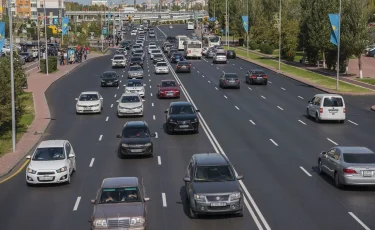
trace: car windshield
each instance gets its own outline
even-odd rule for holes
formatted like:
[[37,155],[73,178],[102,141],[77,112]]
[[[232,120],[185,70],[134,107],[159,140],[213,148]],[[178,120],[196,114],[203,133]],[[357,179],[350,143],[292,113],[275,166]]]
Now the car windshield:
[[374,164],[375,162],[375,155],[374,153],[358,154],[349,153],[345,153],[344,152],[343,157],[344,162],[348,163],[359,164]]
[[137,62],[141,61],[141,58],[133,58],[132,57],[131,62]]
[[99,98],[97,94],[82,94],[79,99],[79,101],[94,101],[99,100]]
[[123,96],[121,99],[121,103],[133,103],[140,102],[140,100],[138,96]]
[[143,50],[136,50],[135,53],[139,53],[138,54],[140,53],[141,55],[143,52]]
[[209,38],[210,42],[218,42],[219,41],[219,37],[211,37]]
[[157,49],[157,47],[155,46],[151,46],[148,48],[152,50],[153,49]]
[[65,159],[65,155],[64,150],[62,147],[55,147],[53,148],[37,148],[32,159],[32,160],[37,161],[46,161],[61,160]]
[[129,81],[127,84],[128,87],[136,87],[143,86],[142,82],[140,81]]
[[159,67],[165,67],[168,65],[165,63],[157,63],[156,66]]
[[150,53],[160,53],[162,52],[158,50],[154,50]]
[[216,56],[225,56],[227,54],[223,53],[216,53]]
[[124,128],[122,135],[125,138],[145,138],[150,137],[148,128],[144,127],[128,127]]
[[226,166],[198,166],[195,173],[194,180],[196,182],[208,182],[227,181],[232,181],[235,179],[231,169],[228,165],[224,165]]
[[30,54],[28,53],[20,53],[21,56],[28,56]]
[[172,106],[170,110],[170,114],[194,114],[194,112],[193,108],[189,105],[186,105],[182,106]]
[[143,55],[143,53],[135,53],[134,52],[133,57],[142,57]]
[[174,57],[181,57],[182,55],[178,53],[173,54]]
[[103,76],[101,77],[106,78],[114,78],[118,75],[114,72],[107,72],[103,73]]
[[177,83],[174,81],[164,81],[161,83],[161,87],[177,87]]
[[164,57],[160,54],[156,54],[155,53],[154,58],[161,58]]
[[112,59],[117,60],[121,60],[125,58],[121,56],[114,56],[114,58]]
[[142,47],[138,45],[134,45],[133,48],[134,50],[139,49]]
[[100,200],[98,201],[100,204],[113,203],[122,203],[141,202],[141,198],[138,187],[125,187],[123,188],[103,188],[101,192]]
[[129,69],[129,71],[140,71],[143,69],[139,66],[131,66]]
[[189,63],[185,61],[180,62],[182,61],[178,62],[178,65],[188,65]]
[[343,107],[343,102],[342,98],[338,97],[328,97],[324,99],[324,101],[323,106],[326,107]]

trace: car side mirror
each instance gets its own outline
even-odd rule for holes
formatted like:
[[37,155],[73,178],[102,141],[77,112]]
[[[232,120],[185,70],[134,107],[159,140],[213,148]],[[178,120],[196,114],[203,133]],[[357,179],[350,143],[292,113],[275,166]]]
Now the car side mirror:
[[168,110],[165,110],[167,111],[163,111],[166,113],[168,113]]
[[146,202],[150,200],[150,198],[144,198],[145,203]]
[[324,151],[320,154],[325,155],[326,155],[326,152]]
[[239,175],[235,178],[238,180],[241,180],[245,177],[243,175]]
[[154,134],[150,134],[151,137],[156,137],[156,136],[155,132]]
[[200,112],[200,110],[198,109],[196,109],[196,112]]
[[96,200],[94,199],[92,200],[90,200],[91,205],[92,204],[96,204]]
[[74,158],[75,156],[75,154],[71,153],[67,156],[70,158]]
[[310,104],[312,104],[312,102],[310,101],[307,102]]
[[157,87],[160,87],[160,84],[158,84]]
[[31,155],[27,155],[26,158],[27,159],[31,159]]
[[188,177],[185,177],[183,178],[184,182],[190,182],[192,180]]
[[76,101],[78,101],[78,98],[75,98]]
[[119,100],[117,100],[115,101],[119,103]]
[[115,136],[118,138],[119,138],[123,137],[120,135]]

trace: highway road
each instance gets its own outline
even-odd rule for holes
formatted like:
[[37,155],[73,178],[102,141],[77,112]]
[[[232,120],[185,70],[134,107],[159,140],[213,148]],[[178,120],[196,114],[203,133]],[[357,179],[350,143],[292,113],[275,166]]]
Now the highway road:
[[[65,230],[88,229],[93,208],[90,203],[104,178],[119,176],[136,176],[144,179],[147,196],[151,198],[148,204],[149,218],[149,229],[187,229],[280,229],[284,230],[375,229],[375,189],[365,187],[336,189],[331,180],[318,174],[316,169],[318,153],[337,145],[362,145],[375,150],[374,135],[375,115],[365,109],[372,97],[345,97],[347,105],[347,120],[345,124],[325,123],[317,124],[305,116],[307,101],[320,91],[308,86],[266,70],[270,83],[266,86],[257,86],[242,84],[241,89],[219,89],[218,78],[223,72],[234,72],[243,77],[246,70],[259,67],[240,59],[230,60],[228,64],[212,64],[212,59],[192,60],[192,73],[182,74],[155,75],[152,62],[145,62],[145,80],[146,88],[144,118],[116,118],[116,102],[123,92],[127,69],[115,69],[121,77],[121,86],[117,88],[101,88],[99,74],[111,68],[111,55],[90,60],[67,76],[54,83],[47,91],[46,95],[53,120],[46,131],[43,139],[66,139],[71,142],[77,155],[77,170],[70,185],[26,187],[24,171],[0,186],[0,229],[8,230],[19,229]],[[193,154],[202,152],[220,152],[228,156],[238,173],[245,176],[242,185],[246,199],[246,209],[244,217],[210,217],[192,220],[188,216],[184,197],[183,178],[187,164]],[[163,130],[165,119],[164,111],[172,100],[161,100],[156,98],[157,86],[161,79],[176,79],[182,83],[184,94],[180,100],[191,100],[201,112],[201,129],[199,134],[185,135],[166,135]],[[152,131],[158,134],[154,142],[155,158],[118,159],[116,152],[119,141],[116,137],[127,120],[145,120]],[[104,112],[99,115],[75,115],[75,98],[83,91],[98,90],[104,98]],[[185,26],[176,26],[171,30],[161,25],[156,39],[159,43],[168,35],[189,34]]]

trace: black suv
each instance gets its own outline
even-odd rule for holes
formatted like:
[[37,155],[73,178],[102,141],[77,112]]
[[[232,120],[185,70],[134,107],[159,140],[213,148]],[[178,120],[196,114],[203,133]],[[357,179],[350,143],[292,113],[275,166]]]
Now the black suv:
[[105,71],[101,77],[101,86],[119,86],[119,77],[115,71]]
[[235,171],[228,159],[221,154],[217,153],[202,153],[193,155],[187,168],[186,174],[184,178],[186,194],[186,197],[189,203],[190,217],[195,218],[201,214],[235,214],[241,217],[243,216],[244,201],[242,189],[240,187],[239,180],[243,179],[243,176],[236,176]]
[[121,140],[118,149],[118,158],[124,158],[125,156],[136,155],[148,155],[153,157],[153,146],[152,137],[156,136],[155,134],[151,134],[147,123],[143,121],[127,121],[124,126],[121,135],[117,135],[117,138],[121,138]]
[[189,102],[185,101],[180,101],[178,102],[172,102],[167,110],[165,111],[166,115],[166,132],[170,134],[177,131],[193,131],[194,133],[198,133],[199,131],[199,123],[198,114],[199,110],[194,108],[193,105]]

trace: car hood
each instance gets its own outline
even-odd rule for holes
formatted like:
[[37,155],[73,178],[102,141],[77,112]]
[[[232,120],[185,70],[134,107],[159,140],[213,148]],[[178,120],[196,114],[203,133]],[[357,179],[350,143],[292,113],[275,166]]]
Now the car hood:
[[121,142],[125,144],[134,145],[138,145],[136,144],[143,145],[149,143],[151,143],[151,139],[150,137],[147,137],[143,138],[122,138]]
[[84,106],[91,105],[96,105],[101,102],[98,100],[94,100],[96,101],[79,101],[78,100],[77,105],[86,105]]
[[66,166],[66,161],[64,160],[45,161],[36,161],[32,160],[31,162],[30,160],[29,166],[31,169],[38,170],[56,170],[61,168],[65,166]]
[[113,81],[118,80],[118,79],[114,77],[115,78],[102,78],[102,81]]
[[136,202],[132,203],[123,203],[103,204],[99,204],[95,205],[94,212],[94,217],[97,218],[108,218],[129,217],[135,217],[144,216],[145,208],[145,207],[144,203],[140,202]]
[[236,180],[234,181],[212,182],[193,182],[192,185],[195,192],[196,193],[202,194],[217,193],[228,193],[239,192],[240,190],[239,184]]
[[179,91],[179,88],[177,87],[162,87],[158,90],[163,91]]
[[169,116],[170,118],[178,121],[183,120],[192,120],[198,117],[197,116],[196,114],[170,114]]
[[141,102],[138,102],[134,103],[119,103],[119,106],[127,108],[135,108],[141,106],[142,104]]
[[138,91],[143,89],[144,91],[144,87],[142,86],[136,87],[132,87],[126,86],[125,88],[125,92],[127,90],[137,90]]
[[139,74],[143,74],[143,70],[139,70],[141,71],[128,71],[128,74],[135,74],[135,73]]

